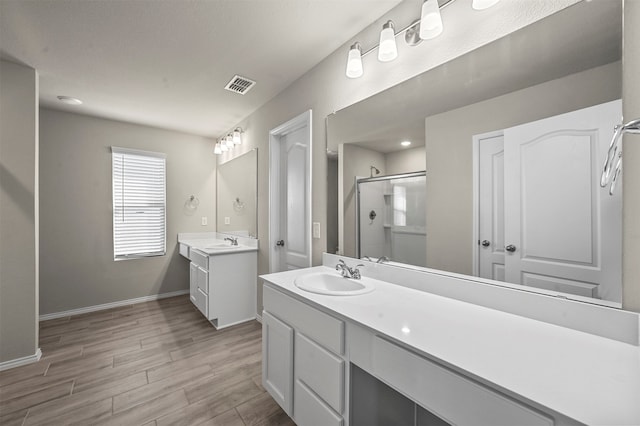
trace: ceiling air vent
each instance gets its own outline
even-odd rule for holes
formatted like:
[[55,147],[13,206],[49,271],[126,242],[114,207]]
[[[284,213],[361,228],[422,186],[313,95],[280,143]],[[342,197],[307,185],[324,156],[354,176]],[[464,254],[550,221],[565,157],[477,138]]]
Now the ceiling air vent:
[[235,75],[225,87],[225,89],[230,91],[236,93],[244,95],[256,84],[256,82],[244,77],[237,75]]

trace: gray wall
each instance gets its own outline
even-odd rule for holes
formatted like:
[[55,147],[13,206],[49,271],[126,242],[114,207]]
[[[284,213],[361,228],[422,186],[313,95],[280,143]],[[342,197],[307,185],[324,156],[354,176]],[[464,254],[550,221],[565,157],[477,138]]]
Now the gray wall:
[[621,64],[616,62],[518,91],[492,99],[426,118],[426,168],[428,172],[427,187],[427,267],[465,274],[472,274],[472,219],[473,215],[472,136],[502,129],[617,99],[621,96],[620,76]]
[[[640,135],[628,135],[624,137],[623,177],[624,187],[623,220],[623,308],[640,312],[640,253]],[[622,80],[623,90],[623,114],[625,122],[640,118],[640,0],[624,0],[623,56],[624,67]]]
[[[215,230],[215,159],[213,153],[213,141],[206,138],[148,127],[42,108],[40,117],[41,149],[40,176],[40,221],[41,283],[40,288],[41,314],[46,314],[188,289],[189,271],[187,260],[178,255],[177,244],[177,232],[202,232]],[[167,254],[163,256],[114,262],[113,257],[112,220],[111,146],[115,146],[167,153]],[[192,193],[200,199],[199,209],[191,216],[183,205]],[[200,226],[202,216],[208,216],[208,226]]]
[[397,174],[420,171],[424,171],[426,166],[425,155],[425,146],[421,146],[416,148],[406,149],[386,154],[385,158],[386,172],[388,175]]
[[38,78],[36,70],[5,61],[0,61],[0,343],[0,363],[24,357],[35,355],[38,347],[38,138]]

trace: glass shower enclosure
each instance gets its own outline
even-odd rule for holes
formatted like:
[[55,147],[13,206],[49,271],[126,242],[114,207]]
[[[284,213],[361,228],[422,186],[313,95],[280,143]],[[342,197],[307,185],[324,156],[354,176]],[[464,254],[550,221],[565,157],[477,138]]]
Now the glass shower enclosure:
[[368,257],[375,260],[384,257],[394,262],[409,264],[419,266],[426,266],[426,172],[422,172],[356,179],[357,192],[356,227],[356,251],[359,258]]

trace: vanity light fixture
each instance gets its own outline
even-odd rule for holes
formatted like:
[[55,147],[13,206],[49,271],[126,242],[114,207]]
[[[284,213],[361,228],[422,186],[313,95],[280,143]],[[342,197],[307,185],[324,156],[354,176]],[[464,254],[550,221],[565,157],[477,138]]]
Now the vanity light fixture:
[[419,34],[421,39],[425,40],[432,39],[440,35],[443,30],[443,24],[439,6],[437,0],[425,0],[422,6],[421,15],[420,30]]
[[395,37],[394,26],[393,22],[390,20],[383,25],[383,28],[380,34],[378,54],[378,60],[382,62],[388,62],[393,60],[397,58],[398,54],[396,42]]
[[[393,21],[389,20],[384,24],[380,36],[379,44],[363,52],[359,42],[355,42],[350,46],[345,74],[349,78],[360,78],[363,74],[363,67],[362,58],[378,48],[378,58],[382,63],[394,60],[398,55],[395,37],[401,34],[405,34],[405,41],[410,46],[416,46],[424,40],[432,39],[440,35],[443,31],[443,23],[440,10],[451,4],[456,0],[423,0],[420,19],[415,20],[409,25],[397,32],[395,32]],[[472,0],[472,6],[474,10],[483,10],[497,4],[500,0]]]
[[228,151],[236,146],[242,144],[242,137],[243,131],[241,127],[234,128],[234,130],[218,140],[215,146],[214,151],[214,155],[220,155],[224,152]]
[[411,145],[411,141],[406,140],[404,141],[400,142],[401,146],[406,147]]
[[351,46],[349,51],[347,64],[346,71],[346,76],[350,78],[358,78],[363,75],[362,54],[362,50],[359,42],[356,42]]
[[232,137],[234,145],[238,145],[242,144],[242,129],[239,127],[233,131],[233,135]]

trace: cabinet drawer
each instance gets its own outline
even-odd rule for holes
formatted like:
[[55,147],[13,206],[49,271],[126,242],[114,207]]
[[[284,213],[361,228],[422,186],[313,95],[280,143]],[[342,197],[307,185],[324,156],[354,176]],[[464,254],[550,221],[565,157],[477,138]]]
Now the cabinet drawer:
[[300,426],[342,426],[344,420],[338,415],[319,398],[309,388],[299,381],[296,380],[294,394],[294,419],[296,424]]
[[190,246],[187,245],[182,243],[179,243],[179,254],[188,259],[190,259]]
[[279,318],[326,348],[330,349],[334,353],[342,355],[344,352],[344,322],[294,299],[267,285],[263,288],[263,299],[264,309],[270,312]]
[[542,415],[504,396],[417,355],[377,336],[373,343],[372,364],[374,375],[406,395],[425,408],[453,424],[466,425],[508,426],[515,425],[523,426],[532,425],[549,426],[554,424],[553,420]]
[[197,277],[196,284],[197,288],[201,290],[204,293],[208,295],[209,293],[208,286],[209,272],[206,270],[198,266],[197,271]]
[[195,249],[191,249],[190,252],[190,257],[191,261],[200,267],[208,271],[209,269],[209,265],[208,263],[209,257],[205,254]]
[[332,354],[300,333],[296,333],[295,342],[295,367],[294,369],[297,379],[301,380],[328,404],[337,412],[341,414],[343,412],[344,368],[344,361],[340,358]]
[[195,297],[195,301],[193,301],[193,302],[203,315],[208,318],[208,297],[202,290],[198,288],[194,295]]

